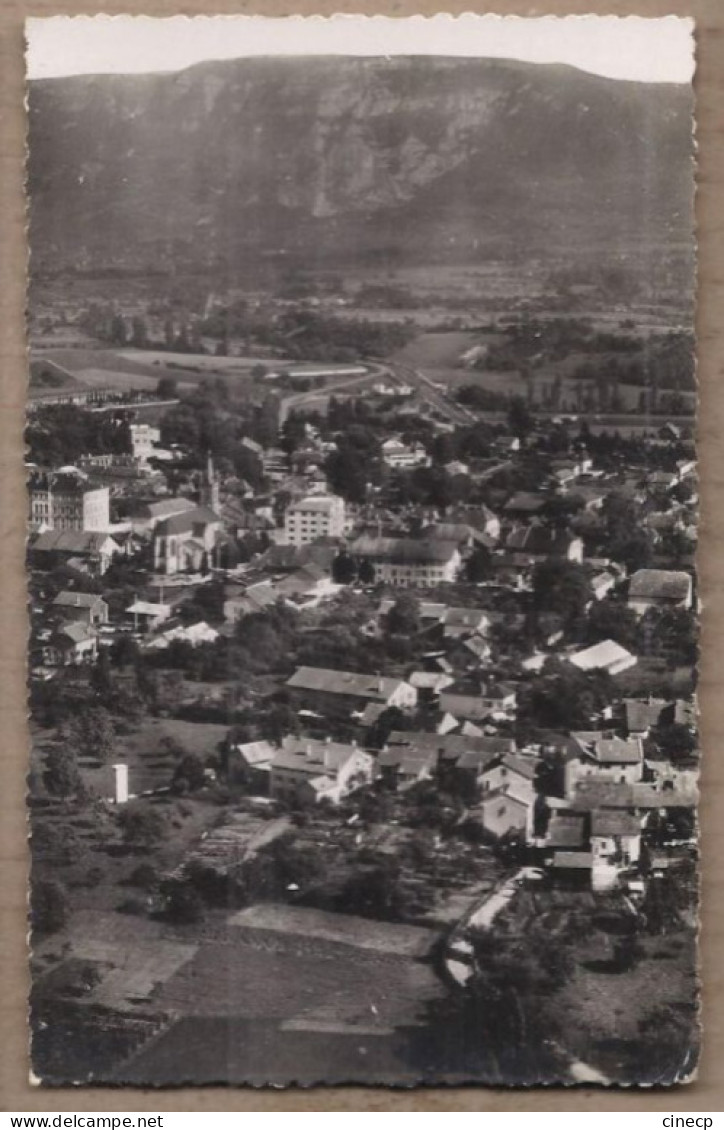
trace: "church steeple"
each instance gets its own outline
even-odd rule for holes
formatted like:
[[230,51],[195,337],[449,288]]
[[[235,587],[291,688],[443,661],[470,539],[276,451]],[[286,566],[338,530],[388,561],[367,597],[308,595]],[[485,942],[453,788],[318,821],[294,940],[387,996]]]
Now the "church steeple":
[[220,506],[220,488],[217,476],[214,468],[212,455],[208,451],[207,456],[206,466],[203,473],[200,491],[200,503],[218,514]]

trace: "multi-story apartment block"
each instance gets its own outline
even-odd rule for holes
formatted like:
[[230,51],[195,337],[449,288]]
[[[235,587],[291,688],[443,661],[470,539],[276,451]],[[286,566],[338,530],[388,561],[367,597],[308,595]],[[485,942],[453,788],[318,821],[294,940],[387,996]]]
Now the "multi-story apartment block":
[[309,544],[321,538],[342,538],[345,528],[345,504],[343,499],[334,495],[309,495],[292,503],[286,509],[284,519],[285,539],[288,544],[295,545]]
[[35,531],[58,530],[106,532],[110,525],[110,492],[108,487],[100,487],[91,482],[84,473],[73,468],[56,472],[34,471],[29,478],[28,487],[30,514],[30,528]]

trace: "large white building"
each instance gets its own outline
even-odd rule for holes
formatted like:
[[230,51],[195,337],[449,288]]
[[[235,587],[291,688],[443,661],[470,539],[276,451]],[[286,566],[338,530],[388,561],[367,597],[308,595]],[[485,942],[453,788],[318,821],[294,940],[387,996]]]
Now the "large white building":
[[367,561],[374,569],[376,583],[384,583],[401,587],[433,587],[439,584],[456,580],[461,562],[461,556],[456,542],[422,539],[361,536],[351,545],[349,553],[359,561]]
[[289,544],[298,546],[311,543],[321,538],[341,538],[345,530],[345,504],[343,498],[333,495],[310,495],[291,503],[285,511],[285,541]]
[[429,465],[430,460],[423,445],[419,443],[406,444],[396,438],[390,438],[382,444],[382,457],[386,465],[393,468],[402,469]]
[[134,423],[129,426],[133,457],[144,465],[154,453],[155,448],[160,442],[160,429],[145,423]]
[[71,467],[55,472],[32,471],[28,481],[28,489],[30,513],[30,528],[35,531],[54,530],[65,531],[106,532],[110,526],[110,492],[108,487],[97,486],[81,471]]

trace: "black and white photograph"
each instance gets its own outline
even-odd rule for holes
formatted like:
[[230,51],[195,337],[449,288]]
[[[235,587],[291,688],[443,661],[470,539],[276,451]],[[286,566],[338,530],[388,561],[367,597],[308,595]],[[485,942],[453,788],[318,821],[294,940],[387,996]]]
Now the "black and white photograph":
[[27,19],[28,392],[26,417],[30,888],[30,1039],[33,1080],[44,1086],[654,1086],[684,1084],[696,1077],[700,1038],[698,969],[698,651],[693,20],[678,18],[440,16],[430,17],[55,17]]

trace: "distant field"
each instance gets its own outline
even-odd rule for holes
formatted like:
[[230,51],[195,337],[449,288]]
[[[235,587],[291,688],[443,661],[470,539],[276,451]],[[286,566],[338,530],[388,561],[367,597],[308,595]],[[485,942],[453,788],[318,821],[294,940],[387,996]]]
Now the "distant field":
[[440,370],[454,369],[458,367],[461,354],[482,340],[482,336],[469,332],[454,332],[447,333],[435,332],[421,334],[397,353],[393,359],[417,367]]
[[102,388],[109,386],[125,389],[137,389],[155,392],[157,385],[158,378],[107,368],[84,368],[73,370],[75,377],[84,384]]
[[166,368],[178,366],[182,369],[197,369],[205,373],[222,374],[246,373],[256,365],[272,366],[276,363],[269,358],[245,357],[219,357],[206,354],[180,353],[158,350],[123,349],[115,352],[116,356],[147,366]]
[[[422,333],[394,356],[393,360],[419,368],[434,380],[444,383],[452,391],[464,385],[474,385],[487,390],[510,395],[528,395],[528,383],[517,370],[491,370],[468,368],[461,364],[461,356],[473,346],[489,344],[504,339],[502,334],[477,334],[470,332],[451,332],[447,333]],[[539,403],[545,393],[550,391],[557,376],[561,381],[561,412],[579,412],[578,394],[588,392],[591,383],[573,379],[570,374],[591,357],[582,353],[571,353],[559,362],[549,364],[535,370],[531,379],[534,389],[535,401]],[[642,388],[619,383],[618,391],[622,400],[624,412],[637,412]],[[696,405],[696,393],[692,391],[681,394],[694,413]],[[605,361],[605,354],[598,359]]]

